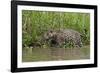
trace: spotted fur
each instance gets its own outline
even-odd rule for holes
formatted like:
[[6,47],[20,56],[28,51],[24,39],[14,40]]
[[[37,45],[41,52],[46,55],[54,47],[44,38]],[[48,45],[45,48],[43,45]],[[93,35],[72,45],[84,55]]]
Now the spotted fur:
[[67,45],[68,42],[72,42],[74,45],[75,46],[81,47],[82,46],[81,35],[79,32],[71,29],[68,29],[64,30],[54,31],[52,30],[48,31],[44,34],[44,38],[45,38],[47,42],[49,39],[51,46],[53,45],[54,46],[60,46],[64,44],[65,42]]

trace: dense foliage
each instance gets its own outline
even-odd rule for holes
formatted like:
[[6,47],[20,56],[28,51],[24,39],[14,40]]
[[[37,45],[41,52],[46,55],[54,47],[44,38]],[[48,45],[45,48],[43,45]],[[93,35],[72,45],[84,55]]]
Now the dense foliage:
[[67,12],[58,12],[46,11],[48,12],[44,11],[37,11],[27,10],[23,10],[22,13],[22,37],[23,35],[22,40],[24,46],[27,46],[32,43],[36,42],[41,44],[40,39],[41,41],[41,37],[43,34],[44,33],[48,30],[53,29],[53,30],[66,29],[73,29],[81,33],[82,35],[82,41],[84,45],[88,45],[90,41],[90,14],[88,13],[83,13]]

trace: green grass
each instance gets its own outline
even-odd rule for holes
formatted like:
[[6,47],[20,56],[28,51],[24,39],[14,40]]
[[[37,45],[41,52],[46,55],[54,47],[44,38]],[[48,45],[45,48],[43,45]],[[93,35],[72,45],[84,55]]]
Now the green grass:
[[44,11],[37,11],[27,10],[23,10],[22,13],[22,32],[23,30],[22,35],[23,35],[22,38],[23,45],[24,45],[28,46],[30,43],[39,42],[39,39],[40,41],[42,37],[45,32],[51,29],[55,30],[66,29],[72,29],[77,31],[81,33],[82,35],[82,41],[84,45],[88,45],[90,41],[90,14],[88,13],[83,13],[67,12],[60,12]]

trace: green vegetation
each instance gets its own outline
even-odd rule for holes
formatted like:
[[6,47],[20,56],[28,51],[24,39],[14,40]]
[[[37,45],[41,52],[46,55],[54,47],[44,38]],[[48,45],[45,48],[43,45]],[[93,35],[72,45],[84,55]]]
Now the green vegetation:
[[[90,55],[90,45],[89,47],[90,43],[90,14],[88,13],[83,13],[67,12],[62,12],[42,11],[23,10],[22,11],[22,45],[24,46],[22,50],[22,61],[24,62],[41,61],[58,60],[60,59],[63,60],[82,59],[89,59]],[[57,48],[54,52],[54,49],[51,48],[47,45],[42,45],[42,47],[38,47],[40,46],[33,48],[35,47],[29,47],[30,44],[33,43],[36,45],[36,44],[41,45],[41,43],[44,43],[44,41],[41,41],[43,34],[47,31],[51,29],[55,30],[66,29],[72,29],[77,31],[82,34],[82,39],[83,47],[79,48],[71,48],[71,46],[74,44],[69,44],[72,45],[68,47],[67,48],[65,44],[64,47],[66,48],[59,48],[61,49]],[[62,53],[65,51],[65,52],[63,55]],[[58,52],[60,51],[61,53]]]
[[70,13],[66,12],[52,12],[48,11],[50,12],[40,11],[35,11],[23,10],[22,13],[22,25],[23,37],[22,41],[23,39],[23,45],[27,45],[26,46],[30,44],[35,42],[39,43],[42,35],[44,35],[42,34],[48,30],[53,29],[53,30],[66,29],[73,29],[81,33],[82,35],[82,41],[84,45],[89,44],[90,40],[90,14],[86,13],[74,13],[68,12]]

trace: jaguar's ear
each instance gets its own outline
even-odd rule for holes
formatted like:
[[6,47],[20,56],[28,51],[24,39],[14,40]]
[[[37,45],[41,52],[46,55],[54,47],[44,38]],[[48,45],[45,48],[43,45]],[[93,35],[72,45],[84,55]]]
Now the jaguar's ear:
[[50,33],[53,33],[53,30],[50,30]]
[[51,33],[55,32],[51,29],[47,31],[50,33]]
[[54,39],[57,39],[57,34],[54,34],[53,38],[54,36]]

